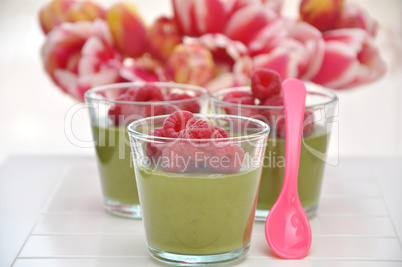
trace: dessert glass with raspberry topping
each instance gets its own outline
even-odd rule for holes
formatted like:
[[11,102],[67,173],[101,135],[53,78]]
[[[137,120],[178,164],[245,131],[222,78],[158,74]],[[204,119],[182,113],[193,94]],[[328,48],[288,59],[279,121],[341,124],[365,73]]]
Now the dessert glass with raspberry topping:
[[[285,126],[285,114],[281,92],[281,88],[273,88],[281,85],[277,80],[281,78],[264,77],[275,74],[271,72],[259,72],[257,77],[251,78],[252,84],[248,87],[242,87],[223,89],[212,94],[211,100],[213,112],[219,114],[232,114],[254,118],[268,123],[271,129],[266,150],[258,198],[256,214],[256,220],[265,221],[269,211],[275,202],[281,190],[284,176],[286,131]],[[336,115],[338,98],[334,94],[317,85],[310,83],[306,83],[307,91],[306,103],[303,126],[303,135],[300,154],[300,161],[298,181],[298,192],[303,207],[308,216],[312,217],[316,214],[319,202],[322,180],[324,176],[324,168],[328,161],[326,157],[327,153],[332,123]],[[253,95],[254,103],[250,104],[250,96],[245,103],[246,95]],[[235,96],[239,96],[237,101]]]
[[[118,215],[133,218],[141,218],[141,213],[137,188],[132,165],[130,146],[126,128],[129,123],[147,117],[174,113],[177,110],[188,110],[192,112],[203,113],[207,112],[209,99],[207,90],[196,86],[172,83],[154,82],[150,83],[140,82],[131,82],[108,85],[94,88],[86,92],[85,99],[89,108],[93,137],[94,137],[97,160],[103,194],[103,199],[106,210]],[[153,134],[158,135],[157,131]]]
[[185,111],[177,111],[170,115],[157,116],[135,121],[128,126],[128,130],[133,154],[133,160],[149,252],[156,259],[169,264],[186,265],[202,265],[207,264],[216,265],[237,261],[246,256],[249,247],[257,200],[258,190],[269,127],[266,123],[259,120],[231,115],[195,114]]

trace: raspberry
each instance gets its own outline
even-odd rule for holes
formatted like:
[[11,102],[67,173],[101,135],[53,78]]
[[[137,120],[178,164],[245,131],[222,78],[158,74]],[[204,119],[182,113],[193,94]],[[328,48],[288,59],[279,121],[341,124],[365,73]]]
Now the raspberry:
[[190,119],[191,124],[189,127],[189,123],[187,124],[187,128],[184,135],[184,138],[193,139],[205,139],[218,138],[222,138],[222,136],[219,131],[215,130],[211,124],[210,122],[202,120],[198,120],[194,122],[193,123]]
[[241,91],[232,91],[234,92],[230,92],[224,95],[222,101],[227,102],[239,104],[250,105],[254,105],[254,97],[252,93]]
[[[228,138],[229,134],[222,128],[217,126],[213,126],[209,121],[200,120],[195,118],[192,113],[185,111],[177,111],[164,120],[162,129],[158,128],[151,132],[150,135],[158,135],[175,138],[177,137],[184,138],[171,143],[163,150],[162,154],[164,167],[166,171],[175,173],[192,172],[201,167],[207,167],[215,172],[227,174],[238,172],[243,164],[245,154],[242,148],[234,144],[210,144],[206,141],[201,141],[205,139],[220,138]],[[160,158],[160,149],[148,143],[147,146],[147,155],[155,161]],[[193,140],[200,139],[200,141]]]
[[[200,111],[200,106],[198,102],[196,101],[191,101],[189,102],[177,104],[172,104],[166,107],[168,111],[168,113],[172,113],[178,110],[183,110],[188,111],[194,113],[199,113]],[[189,99],[194,98],[194,97],[188,94],[184,93],[172,93],[167,96],[166,101],[173,101]]]
[[[146,147],[146,153],[149,158],[154,162],[157,162],[160,157],[162,154],[162,149],[161,145],[156,143],[157,142],[149,141],[148,140]],[[153,130],[147,135],[151,136],[160,137],[164,137],[162,128],[157,128]]]
[[213,126],[213,128],[214,130],[219,132],[223,139],[224,138],[229,138],[229,135],[227,131],[222,128],[217,126]]
[[[127,117],[131,115],[135,115],[139,114],[140,108],[138,105],[122,104],[114,104],[109,110],[109,118],[113,121],[115,125],[123,124],[127,118]],[[116,98],[116,101],[133,101],[132,96],[126,93],[124,93]]]
[[193,139],[208,139],[225,138],[229,138],[229,133],[228,135],[227,131],[222,128],[217,126],[213,126],[210,122],[202,120],[198,120],[194,117],[188,121],[186,127],[187,128],[184,135],[184,138]]
[[236,115],[244,117],[248,117],[253,118],[258,117],[258,110],[254,108],[248,108],[240,106],[236,107],[229,107],[225,108],[226,115],[227,114]]
[[[260,109],[260,114],[264,117],[265,117],[267,122],[270,122],[272,117],[278,117],[284,115],[284,109],[282,108],[278,108],[274,109]],[[283,99],[281,96],[277,95],[278,96],[273,96],[267,99],[259,105],[262,105],[260,106],[280,107],[284,105],[283,103]]]
[[189,128],[199,120],[195,117],[190,118],[187,122],[186,127],[187,128]]
[[282,137],[286,136],[284,134],[286,130],[285,127],[285,112],[283,106],[282,108],[280,107],[284,105],[283,103],[283,99],[280,95],[275,95],[265,100],[261,105],[266,106],[274,107],[278,107],[279,108],[271,109],[261,109],[260,112],[265,122],[269,124],[271,128],[272,131],[275,131],[278,137]]
[[147,84],[137,89],[132,89],[127,92],[127,94],[131,95],[133,97],[133,101],[145,102],[150,101],[164,101],[164,97],[161,90],[158,86],[150,84]]
[[273,96],[265,100],[262,104],[262,105],[269,106],[284,106],[284,104],[282,96],[276,95],[277,96]]
[[[137,115],[135,118],[154,116],[166,114],[165,107],[161,105],[162,106],[145,106],[134,104],[115,104],[115,106],[110,108],[109,112],[109,116],[111,120],[113,120],[116,125],[126,122],[127,117],[131,115]],[[138,88],[129,88],[122,94],[116,98],[116,101],[136,101],[140,102],[157,101],[164,101],[164,98],[160,88],[154,85],[148,84]],[[134,120],[133,118],[130,122]]]
[[245,154],[242,148],[235,144],[229,143],[231,144],[221,144],[215,147],[213,151],[212,150],[209,159],[208,157],[207,164],[208,168],[219,173],[228,174],[234,173],[238,172],[241,168],[243,164]]
[[186,127],[188,121],[194,117],[192,113],[187,111],[185,111],[179,110],[181,111],[177,111],[172,114],[167,118],[165,120],[163,124],[163,132],[165,137],[177,138],[184,133],[184,131]]
[[173,101],[178,100],[190,99],[193,98],[193,97],[186,93],[171,93],[167,96],[167,100]]
[[[165,105],[155,104],[149,104],[151,105],[147,105],[141,106],[142,112],[141,110],[141,115],[144,117],[150,117],[157,116],[161,115],[168,114],[166,110],[166,106]],[[153,101],[155,100],[151,100],[151,102]]]
[[196,163],[197,151],[196,147],[186,142],[176,142],[170,145],[163,150],[162,155],[164,162],[164,167],[167,172],[177,173],[192,172],[196,169],[197,165]]
[[[266,121],[276,133],[277,137],[286,138],[286,127],[285,112],[284,108],[279,108],[277,109],[262,109],[261,114],[266,120]],[[303,136],[306,136],[311,130],[313,126],[314,116],[311,111],[306,110],[304,114],[303,131]],[[283,100],[281,96],[273,96],[273,97],[266,99],[263,104],[265,106],[284,106]]]
[[258,114],[256,110],[252,108],[247,108],[240,106],[243,105],[254,105],[255,103],[255,99],[253,95],[251,93],[242,91],[236,91],[228,93],[223,97],[222,101],[231,103],[236,104],[238,104],[238,106],[232,107],[225,107],[224,109],[226,113],[227,114],[238,115],[248,117],[252,117]]
[[267,99],[273,96],[279,95],[281,91],[281,85],[282,83],[280,75],[275,71],[269,69],[259,68],[253,72],[251,79],[251,88],[253,93],[256,98],[263,102]]
[[314,114],[313,112],[309,110],[305,110],[303,125],[303,136],[307,136],[310,132],[312,129],[314,125]]

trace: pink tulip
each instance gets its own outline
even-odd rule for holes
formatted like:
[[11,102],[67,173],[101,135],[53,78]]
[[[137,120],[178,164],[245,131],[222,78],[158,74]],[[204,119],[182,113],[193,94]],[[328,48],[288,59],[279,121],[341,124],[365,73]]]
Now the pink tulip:
[[118,73],[121,65],[121,56],[114,50],[111,36],[109,30],[105,21],[98,19],[93,22],[85,21],[81,21],[74,23],[63,23],[56,27],[50,32],[42,50],[45,68],[56,84],[66,93],[81,101],[86,90],[95,86],[118,82],[120,78]]
[[251,56],[256,56],[256,55],[268,53],[274,49],[277,41],[278,40],[285,38],[289,36],[288,29],[288,24],[289,24],[285,18],[278,18],[273,21],[267,25],[258,32],[254,36],[250,41],[248,45],[249,52]]
[[277,17],[277,14],[271,9],[265,7],[261,4],[251,4],[237,10],[231,14],[227,21],[223,30],[223,32],[229,39],[240,41],[246,44],[263,28]]
[[282,79],[291,78],[296,78],[308,80],[315,76],[321,66],[324,54],[324,41],[320,32],[315,28],[307,23],[290,20],[283,18],[279,18],[261,30],[249,44],[249,50],[253,58],[253,69],[262,67],[275,70],[280,74]]
[[360,28],[365,30],[373,36],[375,36],[377,30],[378,24],[376,20],[371,17],[366,11],[359,6],[355,4],[351,3],[346,3],[343,10],[340,18],[337,24],[336,23],[336,28],[340,29],[343,28]]
[[343,9],[343,4],[344,0],[302,0],[300,7],[300,16],[301,20],[306,22],[314,26],[321,31],[325,31],[327,30],[334,29],[337,22]]
[[226,18],[226,13],[224,4],[224,0],[172,0],[174,15],[180,30],[186,35],[196,37],[206,33],[216,33],[221,32]]
[[281,10],[283,2],[283,0],[228,0],[226,4],[226,8],[230,14],[236,11],[249,5],[257,4],[261,4],[265,7],[271,9],[277,13],[279,14]]
[[385,63],[380,57],[378,48],[374,45],[372,37],[365,31],[361,29],[341,29],[324,32],[325,48],[325,53],[323,62],[319,72],[311,81],[330,88],[339,89],[347,88],[374,81],[378,79],[385,73],[386,69]]
[[147,35],[149,45],[149,49],[152,55],[157,58],[164,60],[166,60],[173,50],[176,45],[182,43],[182,39],[183,35],[180,31],[176,22],[173,18],[159,17],[153,24],[149,29]]
[[123,67],[120,70],[120,76],[124,78],[127,81],[145,81],[149,82],[160,81],[168,81],[167,76],[165,72],[163,64],[157,60],[149,56],[144,55],[143,57],[138,58],[134,59],[130,58],[126,58],[123,63]]
[[104,18],[105,12],[103,8],[94,2],[88,1],[62,0],[53,0],[41,9],[39,13],[39,18],[41,26],[45,34],[49,32],[56,26],[64,22],[73,22],[83,20],[88,20],[92,21],[98,18]]
[[233,41],[228,38],[222,34],[206,34],[193,40],[196,42],[207,48],[211,52],[215,65],[215,75],[218,75],[220,73],[227,72],[242,73],[247,74],[251,71],[252,65],[252,61],[250,57],[246,46],[242,43],[237,41]]
[[136,8],[134,4],[121,2],[114,5],[107,11],[106,18],[112,35],[115,43],[120,52],[125,55],[131,57],[137,57],[142,55],[146,50],[146,28],[144,23],[142,19],[138,13]]
[[194,42],[189,43],[181,44],[176,46],[174,50],[168,59],[166,64],[166,68],[170,78],[174,81],[180,83],[186,83],[203,86],[210,81],[214,74],[214,64],[212,56],[210,52],[206,48],[201,45]]

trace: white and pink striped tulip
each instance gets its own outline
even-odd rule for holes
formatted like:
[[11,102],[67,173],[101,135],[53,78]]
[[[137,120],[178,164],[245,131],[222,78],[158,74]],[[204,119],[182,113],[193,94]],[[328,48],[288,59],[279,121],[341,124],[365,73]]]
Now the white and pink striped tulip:
[[147,45],[146,30],[146,25],[137,8],[132,2],[118,2],[108,9],[106,16],[106,20],[113,38],[114,43],[119,50],[124,56],[133,57],[138,57],[145,53]]
[[335,28],[335,26],[339,19],[342,11],[344,7],[344,0],[301,0],[299,11],[300,15],[300,19],[314,26],[321,31],[331,30]]
[[93,22],[87,21],[81,21],[73,23],[63,23],[56,27],[49,33],[42,50],[45,67],[46,70],[56,84],[66,93],[78,100],[83,101],[83,96],[86,90],[92,87],[116,82],[120,81],[119,72],[121,65],[121,56],[114,48],[111,35],[108,27],[105,21],[98,19]]
[[179,29],[175,19],[166,17],[160,17],[154,21],[152,25],[148,28],[147,35],[148,42],[149,46],[149,51],[152,55],[152,56],[162,60],[166,60],[169,56],[173,50],[176,45],[182,43],[183,35]]
[[229,13],[232,13],[246,6],[253,4],[261,4],[265,7],[273,10],[277,13],[279,14],[281,10],[283,2],[283,0],[228,0],[226,4],[227,9]]
[[168,81],[163,64],[159,61],[153,58],[148,55],[143,55],[145,56],[135,59],[131,58],[127,58],[124,60],[122,68],[120,70],[120,76],[126,81],[144,81],[148,82],[163,81]]
[[43,6],[39,12],[39,18],[42,29],[45,34],[49,32],[56,26],[64,22],[74,22],[78,21],[85,20],[93,21],[98,18],[104,18],[105,14],[105,10],[101,6],[94,2],[90,1],[64,0],[52,0],[45,6]]
[[178,25],[183,34],[193,37],[197,37],[206,33],[217,33],[222,31],[222,28],[226,19],[225,0],[202,0],[204,1],[196,0],[172,0],[174,15]]
[[225,72],[242,73],[248,75],[252,68],[252,61],[249,55],[247,47],[243,43],[236,41],[231,40],[222,34],[207,34],[195,39],[187,39],[186,42],[195,42],[200,44],[206,48],[211,52],[215,65],[215,70],[214,72],[215,76]]
[[263,28],[272,21],[278,17],[277,13],[271,9],[266,7],[261,3],[255,4],[250,4],[238,9],[230,14],[223,30],[223,33],[229,38],[233,40],[240,41],[247,45],[254,36]]
[[372,82],[380,78],[385,73],[386,69],[385,63],[380,56],[378,48],[374,45],[372,36],[362,29],[339,29],[337,30],[328,31],[323,34],[325,42],[325,53],[322,65],[319,71],[312,81],[323,86],[335,89],[344,89],[357,86],[363,84]]
[[170,80],[180,83],[185,83],[203,86],[213,78],[214,74],[214,63],[212,55],[208,49],[201,45],[195,42],[187,42],[176,46],[166,63],[166,70]]
[[250,53],[253,57],[253,68],[266,68],[276,70],[280,75],[282,79],[291,78],[296,78],[308,80],[315,76],[321,66],[324,54],[324,49],[325,45],[321,32],[314,27],[306,23],[298,21],[291,20],[284,18],[279,18],[262,29],[249,44],[249,49]]
[[375,36],[377,31],[378,25],[377,21],[373,18],[362,8],[356,4],[347,2],[344,6],[341,16],[336,26],[337,29],[346,28],[361,28],[369,33],[373,36]]

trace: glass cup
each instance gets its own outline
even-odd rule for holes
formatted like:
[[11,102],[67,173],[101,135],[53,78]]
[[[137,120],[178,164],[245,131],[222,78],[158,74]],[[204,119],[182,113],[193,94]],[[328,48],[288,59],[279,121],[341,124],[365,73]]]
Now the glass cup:
[[[100,175],[105,209],[110,212],[121,216],[133,218],[141,218],[141,212],[131,157],[130,144],[126,128],[129,123],[146,117],[165,114],[169,114],[180,109],[203,113],[207,111],[209,102],[209,96],[207,90],[200,87],[182,84],[153,82],[155,83],[133,82],[135,83],[121,83],[97,87],[90,90],[85,93],[85,100],[89,108],[93,136],[95,141],[98,167]],[[164,98],[171,98],[172,94],[186,94],[193,98],[177,100],[152,102],[126,101],[121,95],[130,92],[134,92],[145,85],[150,85],[159,87]]]
[[[307,90],[305,114],[303,125],[303,135],[300,153],[300,163],[298,177],[298,192],[303,207],[308,217],[313,217],[316,213],[318,207],[329,139],[330,138],[332,121],[335,114],[338,100],[336,95],[323,89],[316,85],[310,83],[306,83]],[[211,102],[213,111],[219,114],[232,114],[250,117],[266,122],[270,125],[271,131],[266,150],[258,198],[256,214],[255,218],[259,221],[265,221],[269,211],[275,202],[282,188],[285,162],[285,115],[283,106],[243,105],[221,101],[225,94],[236,91],[252,92],[250,87],[238,87],[221,90],[212,94]]]
[[[160,261],[171,264],[184,265],[222,264],[239,260],[247,254],[250,242],[262,166],[269,126],[262,121],[234,116],[193,114],[198,119],[208,120],[213,124],[225,129],[229,134],[230,138],[210,139],[180,139],[157,137],[146,135],[152,130],[160,127],[167,116],[161,116],[139,120],[132,123],[128,127],[133,154],[135,174],[138,187],[147,241],[148,250],[153,257]],[[160,152],[158,158],[153,157],[156,150]]]

